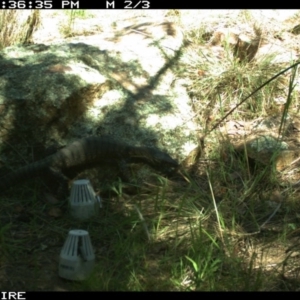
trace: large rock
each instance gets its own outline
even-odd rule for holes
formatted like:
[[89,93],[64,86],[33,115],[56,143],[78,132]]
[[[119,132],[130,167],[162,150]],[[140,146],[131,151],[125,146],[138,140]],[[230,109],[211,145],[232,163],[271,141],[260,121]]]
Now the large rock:
[[182,34],[174,24],[166,22],[158,24],[146,23],[127,27],[113,35],[95,35],[53,45],[37,44],[21,47],[9,47],[0,53],[0,133],[3,145],[11,147],[13,143],[15,152],[2,152],[2,158],[7,164],[15,157],[15,153],[28,157],[29,146],[40,144],[48,146],[55,141],[65,144],[75,139],[90,135],[111,136],[119,140],[123,140],[131,144],[155,146],[167,152],[175,158],[181,160],[197,146],[197,125],[193,122],[194,115],[188,95],[180,82],[175,80],[172,69],[176,64],[184,44]]

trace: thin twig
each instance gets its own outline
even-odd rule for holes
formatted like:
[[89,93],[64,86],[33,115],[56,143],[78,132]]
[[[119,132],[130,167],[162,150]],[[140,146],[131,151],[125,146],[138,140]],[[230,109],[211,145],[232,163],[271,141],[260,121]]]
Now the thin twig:
[[300,62],[297,62],[278,73],[264,83],[256,89],[249,95],[242,100],[234,107],[219,121],[215,124],[212,128],[205,136],[207,135],[217,128],[230,114],[256,93],[265,86],[278,77],[288,71],[288,70],[293,68],[300,64]]

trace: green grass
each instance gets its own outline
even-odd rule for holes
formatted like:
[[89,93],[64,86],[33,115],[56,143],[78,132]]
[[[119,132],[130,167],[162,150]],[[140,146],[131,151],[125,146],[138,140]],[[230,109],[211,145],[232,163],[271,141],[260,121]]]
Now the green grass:
[[66,37],[76,36],[77,32],[76,34],[75,24],[77,21],[78,20],[82,20],[86,19],[93,18],[94,14],[86,10],[65,10],[64,13],[67,17],[67,20],[60,25],[60,30],[62,34]]

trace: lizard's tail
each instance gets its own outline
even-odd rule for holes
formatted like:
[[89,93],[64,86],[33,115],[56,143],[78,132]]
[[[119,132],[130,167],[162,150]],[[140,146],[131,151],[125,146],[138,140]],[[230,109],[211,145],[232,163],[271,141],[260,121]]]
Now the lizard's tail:
[[45,160],[32,163],[32,164],[25,166],[0,178],[0,193],[4,191],[13,186],[36,177],[41,176],[43,175],[43,171],[45,171],[45,167],[47,163],[47,159],[45,159]]

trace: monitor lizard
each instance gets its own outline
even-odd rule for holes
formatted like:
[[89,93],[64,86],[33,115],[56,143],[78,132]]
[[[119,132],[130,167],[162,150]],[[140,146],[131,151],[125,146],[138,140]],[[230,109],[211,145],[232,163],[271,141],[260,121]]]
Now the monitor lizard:
[[117,164],[121,170],[129,163],[144,163],[166,174],[169,174],[178,169],[178,162],[172,158],[166,153],[156,148],[140,146],[134,146],[106,137],[92,136],[77,140],[44,159],[32,163],[6,175],[5,177],[0,178],[0,193],[13,186],[24,182],[30,179],[45,175],[49,175],[57,180],[61,180],[63,185],[75,177],[81,171],[98,166],[102,164]]

